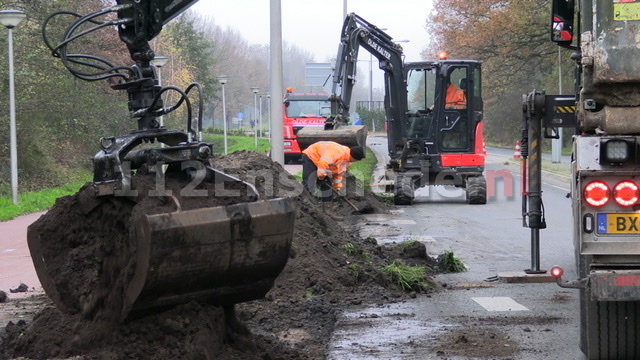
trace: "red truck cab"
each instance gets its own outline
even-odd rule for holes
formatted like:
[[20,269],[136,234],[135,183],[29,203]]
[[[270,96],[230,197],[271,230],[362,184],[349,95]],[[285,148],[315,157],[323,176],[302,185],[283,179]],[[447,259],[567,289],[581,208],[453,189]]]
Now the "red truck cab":
[[296,134],[301,128],[309,126],[316,127],[323,127],[326,119],[330,114],[331,110],[328,93],[294,93],[292,89],[288,88],[283,101],[283,121],[284,149],[285,161],[299,161],[303,150],[298,143]]

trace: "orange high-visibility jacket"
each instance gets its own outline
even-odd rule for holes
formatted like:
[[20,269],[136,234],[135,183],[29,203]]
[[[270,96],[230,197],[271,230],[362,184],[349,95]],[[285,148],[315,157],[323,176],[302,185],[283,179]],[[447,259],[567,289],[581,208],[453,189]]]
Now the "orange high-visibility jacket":
[[446,91],[445,102],[446,100],[445,107],[447,109],[466,109],[466,96],[464,91],[458,87],[450,83]]
[[343,186],[343,176],[351,165],[350,148],[331,141],[321,141],[313,144],[303,151],[317,167],[317,177],[321,180],[328,176],[331,180],[332,186],[335,190],[340,190]]

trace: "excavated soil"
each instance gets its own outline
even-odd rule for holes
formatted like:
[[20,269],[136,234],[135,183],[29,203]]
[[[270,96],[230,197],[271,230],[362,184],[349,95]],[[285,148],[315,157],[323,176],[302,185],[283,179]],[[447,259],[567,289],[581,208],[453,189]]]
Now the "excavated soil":
[[[380,268],[401,257],[407,265],[425,266],[436,271],[436,261],[427,256],[424,245],[417,243],[408,248],[378,246],[375,239],[361,239],[350,225],[354,223],[353,208],[339,200],[334,203],[335,211],[341,218],[339,222],[322,213],[319,201],[302,189],[298,181],[266,156],[253,152],[241,151],[212,159],[212,167],[252,183],[263,198],[290,197],[295,199],[296,214],[293,241],[288,261],[272,288],[263,299],[237,304],[234,308],[194,302],[185,303],[166,310],[130,317],[123,321],[117,316],[122,289],[130,274],[133,259],[122,247],[136,251],[127,240],[132,217],[140,213],[160,213],[173,211],[177,203],[164,197],[139,196],[134,199],[116,199],[92,208],[80,205],[84,189],[77,194],[62,198],[30,228],[30,232],[56,240],[47,245],[46,250],[54,259],[52,273],[64,305],[60,309],[42,295],[42,308],[31,321],[10,322],[1,334],[0,358],[59,359],[69,358],[100,359],[323,359],[338,313],[349,306],[397,301],[416,294],[402,289],[381,272]],[[178,195],[188,180],[177,178],[167,180],[165,186],[172,190],[183,209],[230,204],[250,200],[251,196],[229,198],[216,195],[214,189],[204,184],[196,188],[208,190],[208,196],[195,199]],[[375,212],[386,213],[390,208],[370,192],[356,187],[352,178],[348,183],[350,199],[359,207],[370,206]],[[148,173],[134,176],[137,189],[147,190],[157,183]],[[247,194],[246,188],[239,188],[241,193]]]

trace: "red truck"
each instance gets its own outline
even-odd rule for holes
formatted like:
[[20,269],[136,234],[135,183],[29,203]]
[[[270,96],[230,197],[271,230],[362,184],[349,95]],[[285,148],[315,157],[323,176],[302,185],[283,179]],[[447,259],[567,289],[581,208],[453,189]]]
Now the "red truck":
[[285,161],[300,161],[303,149],[298,142],[297,138],[297,134],[300,129],[304,127],[316,127],[320,128],[324,127],[326,119],[331,113],[329,95],[325,93],[294,93],[292,88],[287,88],[283,103],[283,119],[284,149]]

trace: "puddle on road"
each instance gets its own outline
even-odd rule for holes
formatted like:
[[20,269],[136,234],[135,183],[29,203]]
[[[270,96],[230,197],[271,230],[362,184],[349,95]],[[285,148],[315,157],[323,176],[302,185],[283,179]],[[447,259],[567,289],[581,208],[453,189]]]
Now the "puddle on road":
[[327,360],[338,360],[346,359],[355,360],[392,359],[423,359],[424,353],[433,346],[432,341],[441,332],[459,327],[455,324],[445,324],[440,322],[430,321],[416,315],[414,311],[419,308],[415,303],[408,302],[388,305],[384,307],[369,308],[345,312],[338,321],[331,341],[329,345],[329,354]]
[[398,214],[371,214],[367,215],[363,215],[356,225],[359,229],[359,235],[363,238],[371,237],[376,239],[379,245],[398,244],[412,240],[416,240],[425,244],[425,245],[437,242],[436,237],[429,235],[420,235],[403,233],[403,229],[393,225],[404,225],[396,219]]

